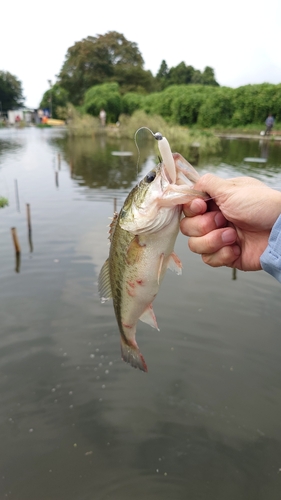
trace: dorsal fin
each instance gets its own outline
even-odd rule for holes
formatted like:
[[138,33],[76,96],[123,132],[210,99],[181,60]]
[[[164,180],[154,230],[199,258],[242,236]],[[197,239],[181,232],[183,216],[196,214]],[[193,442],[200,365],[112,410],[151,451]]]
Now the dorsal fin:
[[109,234],[108,238],[110,241],[111,243],[113,234],[114,233],[117,222],[118,216],[119,216],[118,212],[114,212],[111,222],[109,226]]

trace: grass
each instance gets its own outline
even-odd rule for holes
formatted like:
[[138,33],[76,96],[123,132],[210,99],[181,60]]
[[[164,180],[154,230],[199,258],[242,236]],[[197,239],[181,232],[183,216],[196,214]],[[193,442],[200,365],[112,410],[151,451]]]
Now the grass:
[[[93,137],[104,132],[108,137],[123,138],[128,138],[133,140],[137,131],[137,140],[143,137],[153,140],[153,136],[149,132],[147,128],[153,131],[154,133],[158,131],[167,138],[170,144],[172,151],[178,151],[184,156],[192,157],[194,153],[214,152],[218,150],[220,142],[213,131],[194,129],[190,129],[176,125],[170,126],[161,116],[155,115],[149,115],[140,110],[135,112],[132,116],[121,115],[118,124],[108,124],[105,129],[101,129],[98,119],[89,115],[81,114],[72,108],[71,113],[71,117],[68,121],[68,133],[73,136]],[[155,149],[157,152],[157,144],[155,140]]]
[[[216,131],[217,132],[240,133],[251,134],[255,135],[255,134],[259,135],[261,131],[265,131],[265,124],[261,124],[259,123],[257,124],[250,124],[242,126],[233,127],[229,126],[217,126],[212,129]],[[273,136],[275,134],[281,135],[281,123],[275,123],[272,132]]]
[[0,195],[0,208],[2,208],[8,205],[9,203],[8,204],[8,199],[4,197],[1,197]]
[[98,118],[92,116],[87,114],[83,114],[78,111],[74,106],[68,104],[67,115],[67,126],[68,134],[72,136],[87,137],[91,137],[97,134],[99,129],[99,122]]

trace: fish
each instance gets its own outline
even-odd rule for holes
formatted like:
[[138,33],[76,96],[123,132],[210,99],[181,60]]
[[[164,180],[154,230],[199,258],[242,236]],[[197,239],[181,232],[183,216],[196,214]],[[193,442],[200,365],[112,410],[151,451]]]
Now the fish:
[[162,155],[161,161],[134,187],[128,195],[119,213],[114,214],[110,227],[109,234],[110,246],[109,255],[101,269],[98,282],[100,298],[102,303],[112,298],[117,323],[119,328],[121,345],[121,356],[124,361],[145,372],[149,371],[147,365],[136,341],[136,327],[139,320],[148,324],[155,329],[159,330],[152,304],[156,296],[167,269],[174,271],[178,274],[182,274],[182,263],[174,251],[174,247],[179,230],[179,226],[182,215],[182,204],[195,197],[200,197],[207,200],[207,194],[194,190],[193,185],[199,178],[197,171],[178,153],[171,153],[168,141],[160,133],[156,133],[155,137],[159,142],[159,150]]

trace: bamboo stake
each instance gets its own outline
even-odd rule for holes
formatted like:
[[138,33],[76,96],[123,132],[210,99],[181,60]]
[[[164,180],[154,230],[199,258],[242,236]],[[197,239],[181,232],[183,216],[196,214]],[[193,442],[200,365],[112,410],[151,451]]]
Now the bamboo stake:
[[17,211],[20,212],[20,208],[19,195],[18,186],[17,179],[14,180],[15,186],[15,191],[16,199],[17,207]]
[[27,215],[28,231],[28,237],[30,249],[30,252],[33,252],[32,235],[31,221],[30,208],[30,204],[26,204],[27,211]]
[[16,259],[15,272],[19,273],[20,272],[20,268],[21,254],[19,253],[14,254],[16,255]]
[[114,213],[117,212],[117,198],[114,198]]
[[16,229],[17,228],[13,227],[11,229],[12,235],[14,246],[16,253],[16,254],[20,254],[21,251],[19,242]]
[[26,204],[27,212],[27,216],[28,228],[30,232],[31,230],[31,223],[30,208],[30,204]]

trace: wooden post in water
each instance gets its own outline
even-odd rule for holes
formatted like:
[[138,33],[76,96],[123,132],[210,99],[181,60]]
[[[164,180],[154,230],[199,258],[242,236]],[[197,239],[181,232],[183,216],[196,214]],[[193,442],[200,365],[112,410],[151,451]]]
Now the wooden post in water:
[[58,172],[59,171],[55,171],[55,181],[56,187],[59,187],[59,181],[58,178],[59,180]]
[[20,270],[20,253],[21,251],[19,242],[16,229],[15,227],[12,227],[11,230],[14,246],[15,250],[16,262],[15,271],[18,273]]
[[13,240],[15,251],[16,253],[20,253],[21,251],[19,242],[16,229],[15,227],[12,227],[11,230]]
[[15,186],[15,191],[16,201],[17,207],[17,211],[20,212],[20,206],[19,197],[18,186],[17,179],[14,180]]
[[27,215],[28,233],[28,237],[30,249],[30,252],[33,252],[32,235],[31,221],[30,208],[30,204],[26,204],[27,211]]
[[114,198],[114,213],[117,212],[117,198]]
[[232,271],[232,280],[236,280],[238,278],[236,276],[237,272],[236,268],[233,268]]
[[58,154],[58,170],[60,170],[61,161],[61,157],[59,152]]

